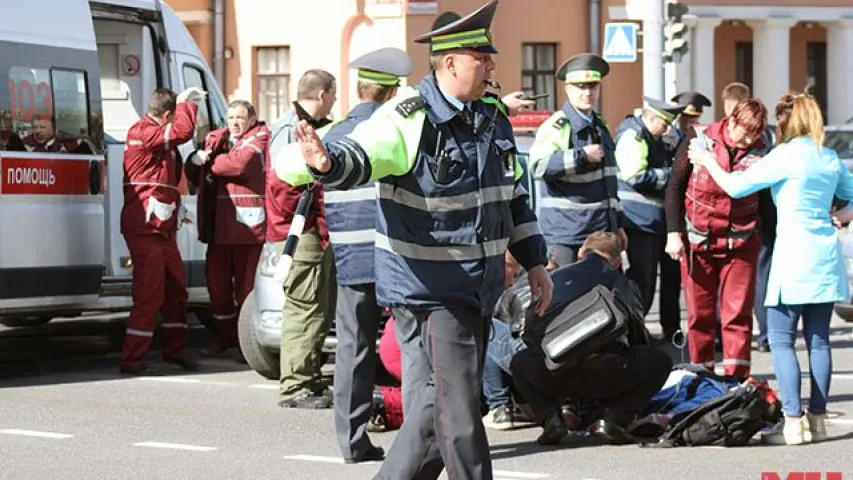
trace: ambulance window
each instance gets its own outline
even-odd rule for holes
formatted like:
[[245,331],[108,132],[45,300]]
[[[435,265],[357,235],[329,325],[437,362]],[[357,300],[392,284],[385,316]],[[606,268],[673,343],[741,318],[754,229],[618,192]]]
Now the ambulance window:
[[[211,130],[209,99],[199,103],[194,140],[196,147],[200,149],[204,147],[204,141],[206,136]],[[196,87],[208,91],[203,72],[197,67],[186,64],[183,67],[183,72],[185,88]]]
[[8,75],[8,84],[10,103],[9,115],[0,117],[0,128],[4,134],[0,142],[0,150],[14,150],[25,151],[91,154],[94,149],[89,140],[90,134],[89,120],[90,116],[87,77],[85,71],[57,69],[44,69],[15,66],[10,68]]

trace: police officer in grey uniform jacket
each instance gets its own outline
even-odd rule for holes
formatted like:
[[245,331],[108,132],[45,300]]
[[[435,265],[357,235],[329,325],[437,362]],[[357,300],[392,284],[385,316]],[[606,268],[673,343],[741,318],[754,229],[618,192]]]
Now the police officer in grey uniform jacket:
[[[377,212],[376,183],[370,183],[348,190],[337,190],[325,186],[325,209],[330,238],[335,257],[338,289],[336,316],[336,343],[334,395],[335,428],[345,463],[379,460],[384,457],[384,449],[372,444],[365,430],[370,417],[376,360],[376,345],[382,310],[376,300],[374,258],[374,243]],[[357,125],[367,119],[384,103],[395,96],[401,77],[409,75],[412,69],[411,58],[403,51],[396,48],[384,48],[366,54],[352,61],[348,66],[358,71],[357,91],[362,102],[354,107],[341,122],[334,125],[322,140],[333,143],[353,131]]]

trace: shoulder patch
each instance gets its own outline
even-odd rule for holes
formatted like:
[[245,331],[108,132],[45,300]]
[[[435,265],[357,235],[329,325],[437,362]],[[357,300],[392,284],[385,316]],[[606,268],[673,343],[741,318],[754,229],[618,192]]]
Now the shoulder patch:
[[410,98],[403,101],[398,104],[395,109],[401,116],[406,117],[410,116],[412,113],[425,107],[426,103],[421,96],[417,96]]
[[559,130],[563,129],[568,122],[568,119],[564,117],[559,117],[561,118],[556,119],[553,124],[554,128],[558,129]]

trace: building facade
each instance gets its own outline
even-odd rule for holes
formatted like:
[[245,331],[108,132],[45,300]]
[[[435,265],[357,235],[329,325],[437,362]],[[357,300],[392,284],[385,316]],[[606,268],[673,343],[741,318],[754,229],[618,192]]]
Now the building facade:
[[[228,99],[249,99],[258,106],[260,118],[272,121],[290,106],[299,76],[310,68],[323,68],[338,78],[338,101],[333,114],[340,116],[357,103],[354,75],[345,67],[349,60],[369,50],[392,45],[409,51],[416,68],[408,83],[417,84],[428,71],[428,46],[411,43],[411,38],[432,28],[440,16],[450,11],[463,15],[481,6],[485,0],[212,0],[165,0],[178,12],[210,63],[221,74],[220,83]],[[821,103],[829,123],[843,123],[853,115],[853,0],[766,0],[682,1],[690,8],[684,18],[688,27],[688,51],[672,69],[670,91],[696,89],[714,100],[714,107],[704,114],[707,122],[723,114],[718,92],[728,83],[737,80],[752,86],[754,93],[771,107],[783,92],[810,87]],[[563,88],[554,78],[555,69],[569,56],[586,51],[601,52],[603,26],[610,21],[642,21],[646,0],[502,0],[493,25],[493,38],[499,50],[495,75],[505,93],[520,89],[551,94],[536,105],[541,109],[557,109],[565,100]],[[635,63],[612,63],[611,74],[604,80],[600,105],[603,116],[612,127],[642,103],[642,52]]]

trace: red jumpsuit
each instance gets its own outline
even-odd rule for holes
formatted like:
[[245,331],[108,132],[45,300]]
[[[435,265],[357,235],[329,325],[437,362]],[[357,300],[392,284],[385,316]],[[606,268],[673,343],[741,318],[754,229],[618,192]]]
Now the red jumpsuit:
[[133,304],[122,352],[121,365],[130,367],[139,366],[151,345],[158,311],[162,314],[163,342],[161,355],[164,359],[180,357],[187,339],[186,308],[187,298],[186,279],[176,239],[181,198],[178,186],[182,171],[181,158],[176,148],[193,137],[197,106],[189,102],[177,103],[174,123],[159,125],[146,115],[128,130],[124,155],[124,204],[121,214],[121,230],[129,249],[133,266],[132,298]]
[[[688,339],[691,362],[713,368],[715,356],[714,346],[715,328],[719,317],[722,329],[723,359],[726,374],[744,378],[750,374],[751,358],[752,311],[755,288],[754,278],[761,242],[758,227],[758,194],[732,200],[703,169],[692,169],[683,198],[684,216],[687,220],[685,246],[687,252],[681,264],[688,314]],[[704,132],[714,143],[713,149],[718,162],[725,171],[741,171],[746,169],[764,153],[760,139],[747,150],[733,149],[731,155],[726,145],[729,141],[725,118],[707,127]],[[689,165],[683,152],[675,168]]]
[[225,128],[211,132],[206,139],[205,149],[211,152],[210,162],[200,167],[188,161],[184,168],[189,180],[198,186],[198,228],[200,241],[208,244],[206,258],[206,281],[211,303],[212,314],[218,325],[218,343],[212,347],[219,351],[238,346],[237,319],[244,300],[253,289],[255,274],[266,232],[266,220],[264,203],[266,155],[271,131],[260,122],[229,145],[229,129]]

